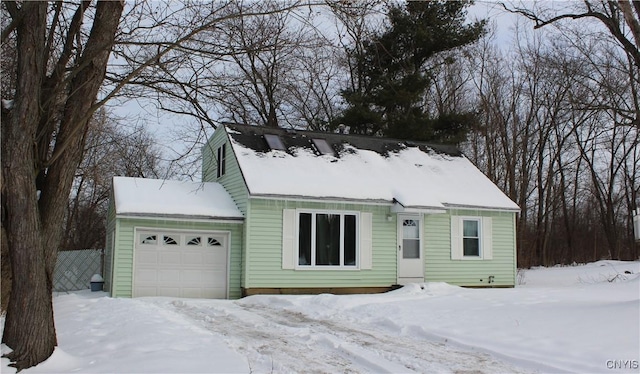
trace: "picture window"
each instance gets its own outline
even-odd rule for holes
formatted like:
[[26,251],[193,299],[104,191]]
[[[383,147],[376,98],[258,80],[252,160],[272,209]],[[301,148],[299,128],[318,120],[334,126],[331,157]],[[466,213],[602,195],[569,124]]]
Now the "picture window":
[[314,267],[356,267],[357,263],[357,215],[348,213],[310,212],[300,212],[298,216],[298,265]]

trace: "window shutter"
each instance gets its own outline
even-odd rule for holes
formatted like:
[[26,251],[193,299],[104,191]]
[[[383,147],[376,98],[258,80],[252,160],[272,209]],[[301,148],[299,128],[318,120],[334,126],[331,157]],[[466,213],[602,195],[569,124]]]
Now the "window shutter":
[[362,212],[360,215],[360,269],[365,270],[372,269],[372,213]]
[[451,219],[451,260],[461,260],[463,256],[463,249],[461,241],[461,235],[460,218],[456,216],[452,216]]
[[482,258],[486,260],[490,260],[493,258],[492,237],[492,217],[482,217]]
[[282,269],[294,269],[296,256],[295,251],[296,213],[295,209],[283,209],[283,232],[282,255]]

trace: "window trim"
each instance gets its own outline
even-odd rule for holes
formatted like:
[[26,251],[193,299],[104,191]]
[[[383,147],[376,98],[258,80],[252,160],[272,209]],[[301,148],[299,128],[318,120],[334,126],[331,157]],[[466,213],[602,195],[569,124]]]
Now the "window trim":
[[[451,239],[450,246],[451,260],[476,261],[485,261],[493,259],[493,228],[492,217],[488,216],[461,216],[451,215]],[[464,236],[464,221],[477,221],[479,233],[478,241],[479,249],[479,255],[464,255],[464,246],[463,242]]]
[[[360,247],[361,237],[361,216],[359,211],[341,210],[305,209],[295,209],[294,251],[295,258],[294,265],[294,270],[326,270],[357,271],[361,270],[362,263]],[[300,214],[312,214],[312,223],[316,221],[315,216],[318,214],[327,214],[340,215],[341,228],[340,233],[340,254],[341,262],[344,263],[344,216],[348,215],[352,215],[356,217],[355,228],[356,232],[355,245],[355,266],[345,265],[299,265],[300,248],[299,244],[300,232]],[[316,246],[316,233],[315,226],[312,224],[311,239],[311,255],[312,261],[315,261]]]
[[[483,229],[482,217],[460,217],[460,226],[461,250],[463,259],[482,259],[484,254],[483,241],[484,236]],[[470,238],[477,239],[478,243],[478,255],[465,255],[464,240],[466,238]],[[466,237],[464,234],[464,223],[467,221],[477,222],[477,227],[478,233],[477,237]]]
[[411,213],[400,213],[397,217],[397,231],[403,230],[404,220],[412,220],[417,221],[418,233],[418,238],[404,238],[404,233],[402,233],[402,239],[397,235],[401,235],[399,233],[395,234],[398,236],[397,245],[402,245],[402,251],[398,251],[398,256],[402,257],[404,254],[404,239],[418,240],[418,258],[401,258],[404,260],[423,260],[425,256],[424,251],[424,218],[421,214]]

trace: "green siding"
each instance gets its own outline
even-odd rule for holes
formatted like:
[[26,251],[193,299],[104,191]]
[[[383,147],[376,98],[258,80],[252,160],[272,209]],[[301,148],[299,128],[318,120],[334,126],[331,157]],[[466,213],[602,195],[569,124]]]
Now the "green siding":
[[[446,282],[457,285],[470,286],[514,286],[516,273],[515,240],[515,212],[502,212],[466,210],[453,210],[446,214],[425,215],[424,221],[425,255],[425,281],[431,281]],[[450,223],[452,215],[461,216],[475,216],[492,217],[493,259],[489,260],[451,260],[451,240]],[[488,276],[495,276],[493,283],[488,284]]]
[[[397,280],[397,215],[391,214],[392,220],[388,221],[389,207],[363,204],[328,203],[257,199],[250,199],[246,228],[246,249],[242,287],[251,288],[376,287],[394,285]],[[466,286],[513,286],[515,282],[515,266],[514,213],[470,210],[455,210],[445,214],[424,215],[424,235],[425,281],[437,281]],[[373,213],[373,270],[282,270],[282,209],[302,209],[343,210]],[[493,217],[493,260],[451,260],[450,225],[451,215]],[[487,278],[494,275],[494,282],[489,284]]]
[[111,195],[107,215],[106,238],[104,256],[104,267],[102,276],[104,280],[104,290],[111,293],[112,275],[112,269],[113,247],[112,239],[115,235],[115,226],[116,222],[115,217],[114,200],[112,192]]
[[[246,222],[247,238],[245,264],[245,277],[244,288],[285,288],[342,287],[382,287],[396,284],[396,227],[395,214],[393,221],[388,221],[389,206],[337,203],[324,203],[258,199],[250,199],[249,209]],[[373,270],[282,270],[282,221],[283,209],[297,209],[307,209],[371,212],[373,220],[372,236],[373,242]]]
[[[218,182],[226,189],[242,213],[246,216],[248,199],[248,190],[245,184],[237,159],[224,128],[224,127],[218,129],[203,148],[203,162],[202,173],[204,182]],[[221,177],[217,179],[217,149],[226,143],[226,161],[225,174]]]
[[229,284],[229,298],[239,298],[241,294],[240,282],[241,272],[242,237],[242,224],[208,222],[193,222],[166,220],[158,220],[123,218],[116,219],[115,251],[114,266],[115,270],[111,295],[115,297],[132,297],[133,258],[134,238],[134,228],[155,228],[169,230],[227,231],[231,232],[230,237],[231,244],[230,253]]

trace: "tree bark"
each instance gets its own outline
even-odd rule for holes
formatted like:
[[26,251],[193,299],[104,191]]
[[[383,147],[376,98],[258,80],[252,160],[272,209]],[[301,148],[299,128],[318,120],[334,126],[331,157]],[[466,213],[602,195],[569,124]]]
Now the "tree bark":
[[35,181],[36,174],[33,147],[37,123],[40,119],[39,96],[44,71],[43,48],[45,37],[47,4],[42,2],[24,3],[21,11],[25,15],[17,28],[17,50],[18,56],[16,98],[8,123],[2,125],[2,171],[7,193],[5,197],[6,219],[5,225],[13,276],[11,298],[9,302],[2,341],[14,350],[8,356],[19,370],[37,364],[50,356],[57,344],[54,325],[51,295],[51,282],[45,270],[43,245],[41,235],[41,224],[37,205],[38,197]]
[[7,356],[19,370],[36,365],[50,357],[57,343],[52,308],[52,277],[62,236],[62,223],[75,171],[80,163],[88,122],[95,110],[94,103],[105,75],[107,64],[123,8],[123,1],[98,1],[92,28],[81,56],[68,68],[72,77],[57,110],[63,114],[57,126],[55,145],[49,158],[43,159],[38,150],[43,148],[37,133],[43,116],[44,101],[51,98],[41,95],[47,79],[45,68],[50,51],[46,42],[47,24],[47,2],[25,2],[19,10],[22,16],[16,29],[18,58],[16,93],[8,122],[2,124],[2,169],[5,195],[4,204],[6,219],[3,225],[6,230],[13,280],[2,342],[14,350]]

